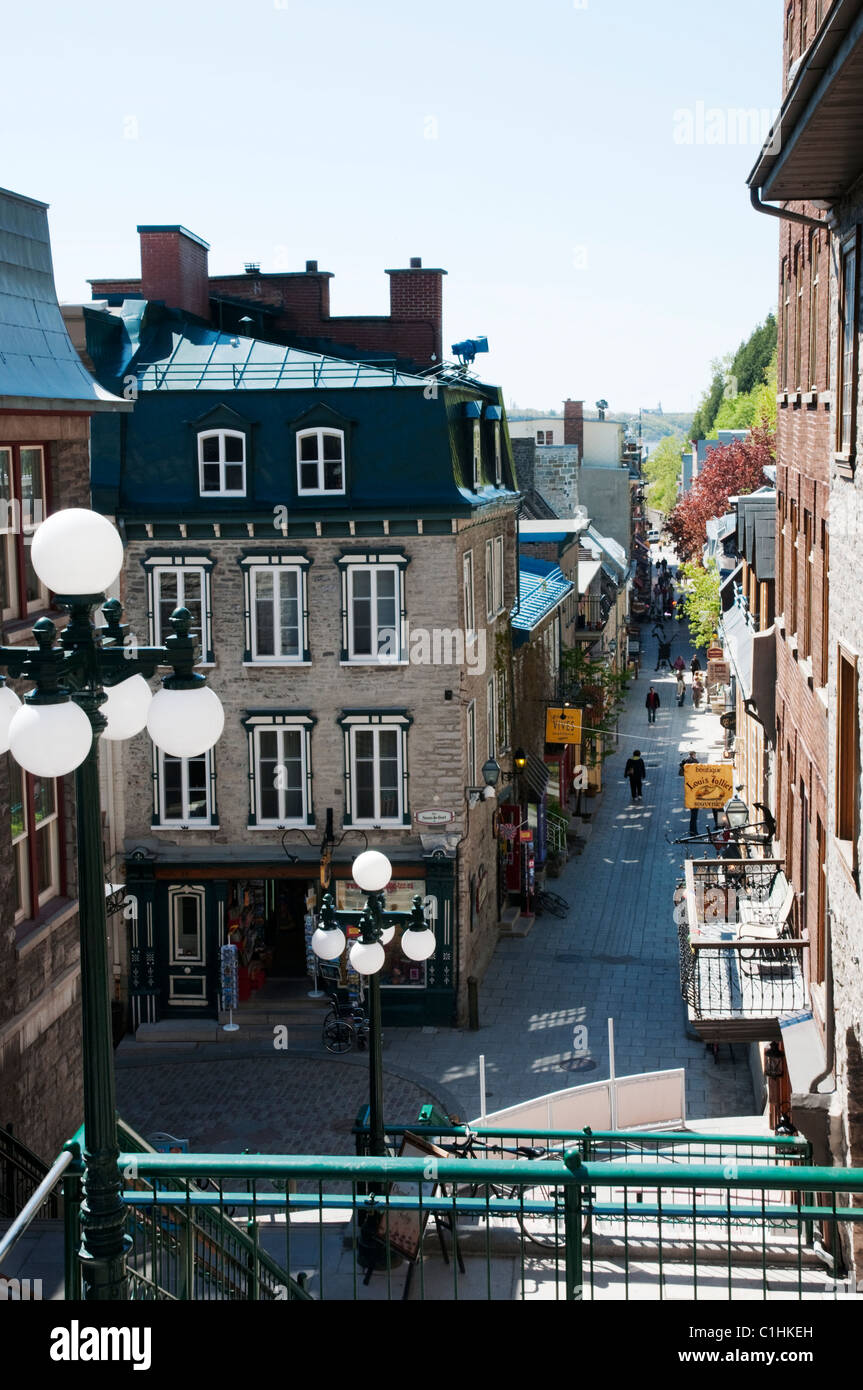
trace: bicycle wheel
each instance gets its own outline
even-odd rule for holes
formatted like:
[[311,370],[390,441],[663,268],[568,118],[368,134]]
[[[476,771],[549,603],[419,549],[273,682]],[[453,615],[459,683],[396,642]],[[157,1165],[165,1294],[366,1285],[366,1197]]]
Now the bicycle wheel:
[[355,1038],[354,1028],[346,1021],[337,1019],[332,1022],[324,1024],[323,1041],[328,1051],[336,1053],[343,1053],[349,1051],[353,1046]]
[[558,1194],[556,1188],[540,1185],[524,1192],[524,1201],[529,1204],[535,1201],[555,1203],[555,1211],[544,1214],[534,1212],[520,1211],[516,1218],[525,1243],[542,1249],[554,1251],[559,1253],[565,1251],[565,1233],[562,1194]]

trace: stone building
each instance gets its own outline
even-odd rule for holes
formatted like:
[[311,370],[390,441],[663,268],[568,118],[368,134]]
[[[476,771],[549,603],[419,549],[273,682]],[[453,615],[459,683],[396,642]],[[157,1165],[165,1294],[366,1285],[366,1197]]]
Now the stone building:
[[831,5],[808,0],[788,7],[783,45],[784,98],[774,138],[768,140],[748,180],[754,205],[779,216],[779,413],[777,479],[777,818],[786,860],[800,895],[798,929],[808,937],[816,1038],[789,1061],[795,1091],[809,1093],[804,1103],[829,1120],[829,1145],[837,1162],[859,1165],[863,1159],[863,916],[860,894],[861,815],[860,678],[863,638],[859,591],[863,559],[859,352],[860,328],[860,227],[863,220],[863,150],[858,136],[863,94],[863,4],[858,0],[838,0]]
[[220,331],[181,311],[140,300],[82,309],[87,352],[106,387],[134,380],[135,409],[120,438],[109,421],[93,435],[93,504],[121,524],[127,544],[123,597],[132,634],[138,641],[160,641],[178,604],[191,610],[209,680],[226,708],[226,728],[213,754],[184,762],[154,753],[143,734],[124,753],[126,880],[138,912],[130,927],[131,1022],[218,1017],[220,947],[231,933],[241,946],[242,988],[306,980],[310,936],[324,883],[343,907],[357,902],[349,865],[365,845],[382,849],[394,864],[391,899],[400,908],[417,892],[430,900],[440,945],[428,964],[405,962],[395,938],[382,977],[385,1022],[447,1024],[465,1016],[467,977],[481,976],[497,941],[498,902],[492,799],[477,795],[490,757],[508,774],[512,701],[508,659],[508,615],[516,600],[516,499],[511,454],[499,391],[453,373],[432,380]]
[[[82,1121],[80,977],[73,778],[45,779],[24,772],[7,751],[0,758],[0,977],[0,1124],[44,1161],[50,1161]],[[66,332],[54,289],[46,203],[0,190],[0,474],[4,512],[0,538],[0,589],[4,646],[31,645],[33,622],[47,615],[60,626],[64,621],[29,562],[33,532],[47,513],[60,507],[89,506],[89,442],[91,415],[129,408],[98,387],[83,367]],[[29,682],[15,682],[19,695],[31,686]]]

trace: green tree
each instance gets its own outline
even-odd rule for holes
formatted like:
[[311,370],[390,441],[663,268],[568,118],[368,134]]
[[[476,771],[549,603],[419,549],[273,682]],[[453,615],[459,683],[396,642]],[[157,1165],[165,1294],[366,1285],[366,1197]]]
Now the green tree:
[[683,440],[678,434],[663,439],[649,455],[644,465],[644,475],[649,484],[647,497],[648,505],[665,516],[673,509],[677,502],[678,490],[678,480],[681,470],[681,455]]
[[759,394],[777,349],[777,326],[775,317],[771,312],[739,346],[735,353],[711,362],[712,380],[702,399],[692,425],[692,439],[713,438],[718,428],[756,428],[762,419],[759,412],[764,407],[750,400],[752,393]]
[[716,632],[721,609],[719,572],[715,559],[710,559],[706,567],[694,562],[687,562],[683,567],[689,588],[684,601],[685,610],[690,626],[690,633],[694,646],[707,648]]

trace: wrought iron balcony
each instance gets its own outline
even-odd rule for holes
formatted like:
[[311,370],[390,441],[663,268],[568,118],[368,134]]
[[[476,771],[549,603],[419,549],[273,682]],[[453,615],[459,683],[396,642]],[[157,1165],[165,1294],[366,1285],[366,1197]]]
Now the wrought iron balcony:
[[678,924],[681,988],[692,1028],[707,1042],[767,1040],[776,1036],[780,1020],[803,1010],[809,1003],[803,953],[810,943],[794,934],[792,923],[793,892],[783,873],[783,860],[718,859],[685,861],[685,876],[675,892],[675,916]]

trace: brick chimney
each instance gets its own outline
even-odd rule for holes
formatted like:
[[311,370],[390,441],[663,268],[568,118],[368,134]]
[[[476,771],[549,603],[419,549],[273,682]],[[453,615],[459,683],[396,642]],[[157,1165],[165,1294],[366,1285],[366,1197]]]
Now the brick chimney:
[[393,320],[414,320],[432,325],[436,359],[440,362],[442,354],[442,278],[447,272],[439,268],[423,268],[421,257],[411,257],[408,269],[392,269],[385,271],[390,277],[390,315]]
[[136,227],[140,237],[141,259],[141,297],[150,300],[163,300],[168,307],[182,309],[203,319],[209,319],[208,244],[182,226],[145,225]]
[[578,451],[579,463],[582,461],[584,452],[584,430],[583,401],[575,401],[568,398],[564,403],[564,444],[576,447]]

